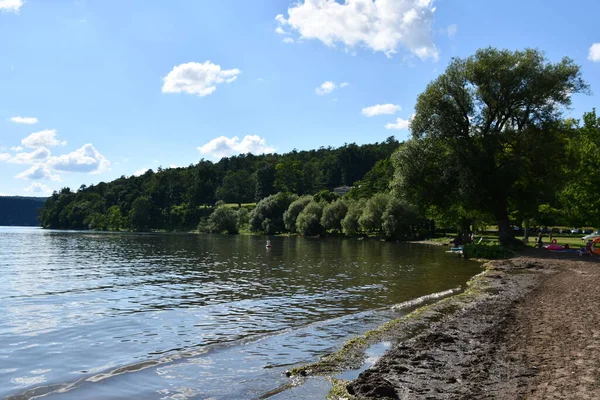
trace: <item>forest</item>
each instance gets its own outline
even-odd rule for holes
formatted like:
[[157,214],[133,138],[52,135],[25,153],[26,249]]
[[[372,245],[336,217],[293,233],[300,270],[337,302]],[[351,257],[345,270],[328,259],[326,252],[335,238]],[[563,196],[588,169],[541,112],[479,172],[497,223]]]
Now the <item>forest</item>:
[[[40,217],[44,228],[118,230],[192,230],[235,233],[241,230],[269,233],[297,233],[303,235],[345,234],[350,235],[374,234],[401,239],[433,234],[433,226],[468,231],[480,226],[493,225],[498,227],[500,241],[507,245],[514,241],[513,225],[536,226],[564,225],[600,227],[600,197],[597,192],[600,179],[600,120],[593,109],[578,119],[564,117],[573,96],[591,92],[578,67],[568,58],[551,63],[540,50],[511,51],[485,48],[464,59],[453,59],[444,72],[428,85],[418,98],[410,125],[411,138],[401,143],[391,136],[385,142],[364,145],[348,144],[341,147],[277,154],[232,156],[215,163],[203,160],[186,168],[150,170],[141,176],[122,177],[112,182],[80,187],[76,192],[64,187],[49,198]],[[339,186],[352,187],[349,193],[340,196],[332,192]]]
[[40,222],[38,218],[38,214],[44,206],[46,198],[36,197],[4,196],[0,196],[0,226],[39,226]]

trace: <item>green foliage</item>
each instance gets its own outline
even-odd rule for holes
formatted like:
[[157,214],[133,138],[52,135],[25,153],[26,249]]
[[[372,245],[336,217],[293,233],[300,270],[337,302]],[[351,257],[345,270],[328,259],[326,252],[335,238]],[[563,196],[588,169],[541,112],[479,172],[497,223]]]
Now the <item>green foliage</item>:
[[283,215],[292,202],[296,200],[298,196],[294,194],[280,192],[274,195],[272,195],[258,202],[255,208],[250,214],[250,229],[255,232],[263,231],[268,234],[273,234],[283,232],[285,232],[285,226],[283,220]]
[[354,235],[360,232],[361,228],[359,224],[359,219],[362,214],[366,204],[366,199],[360,199],[355,201],[349,201],[347,205],[348,206],[348,210],[344,218],[341,222],[341,225],[344,233],[348,235]]
[[391,198],[390,194],[383,193],[379,193],[368,199],[363,212],[358,220],[358,222],[363,231],[372,232],[382,232],[383,228],[383,215]]
[[325,231],[321,224],[321,220],[323,212],[323,206],[327,203],[317,202],[313,200],[301,211],[297,218],[296,225],[297,232],[301,235],[306,236],[313,236],[323,234]]
[[287,210],[284,212],[283,219],[285,227],[289,232],[296,233],[296,221],[301,211],[310,203],[313,198],[312,196],[302,196],[291,203]]
[[489,48],[480,50],[467,59],[454,59],[443,74],[431,83],[417,100],[415,116],[411,123],[413,138],[398,150],[392,159],[395,169],[394,190],[412,203],[425,206],[434,205],[443,209],[451,205],[457,205],[463,209],[493,214],[499,227],[502,243],[510,243],[513,233],[509,225],[508,210],[510,206],[522,210],[523,214],[532,213],[557,190],[555,173],[564,158],[564,136],[560,118],[563,111],[570,103],[571,94],[586,92],[588,87],[582,79],[579,67],[567,58],[557,63],[550,63],[538,50],[504,51]]
[[107,224],[107,229],[113,231],[118,231],[124,228],[124,221],[121,209],[118,205],[114,205],[108,209]]
[[248,210],[246,208],[240,207],[237,212],[238,228],[240,229],[244,229],[248,228],[250,218],[250,214]]
[[569,178],[565,186],[559,194],[559,198],[564,210],[563,215],[567,223],[578,226],[589,225],[600,227],[600,197],[598,193],[598,187],[600,180],[600,120],[594,108],[592,112],[585,113],[583,117],[583,126],[573,126],[570,130],[572,138],[569,142],[568,148],[569,164],[567,172]]
[[228,207],[222,206],[221,207],[217,207],[209,217],[208,222],[208,228],[210,232],[215,233],[221,233],[225,232],[229,234],[236,234],[239,232],[238,225],[238,221],[237,212]]
[[348,211],[348,207],[343,200],[338,198],[338,199],[324,206],[321,220],[321,224],[325,230],[333,230],[341,233],[342,228],[341,224],[346,215]]
[[140,231],[146,230],[148,228],[150,221],[150,213],[152,206],[151,202],[149,198],[145,196],[141,196],[133,202],[131,210],[129,214],[129,218],[131,222],[131,225],[135,230]]
[[243,203],[252,202],[254,195],[255,188],[254,179],[247,170],[242,170],[240,171],[228,171],[224,178],[221,186],[216,191],[216,198],[227,203],[236,203],[240,205]]
[[[40,214],[40,221],[43,227],[62,229],[105,229],[121,230],[154,229],[191,229],[212,213],[212,205],[219,199],[239,204],[246,202],[259,201],[276,193],[276,188],[287,190],[298,195],[313,194],[325,189],[330,190],[343,184],[351,184],[370,170],[377,161],[389,157],[399,144],[392,136],[384,142],[364,145],[348,144],[336,149],[330,147],[307,151],[293,151],[287,154],[241,155],[223,158],[217,163],[203,160],[190,167],[149,170],[140,176],[122,177],[111,182],[88,186],[82,185],[76,193],[67,188],[55,193],[47,200]],[[280,216],[262,218],[253,229],[264,230],[263,221],[269,219],[265,225],[268,231],[284,231]],[[149,200],[147,215],[139,215],[140,205],[133,210],[134,201],[142,196]],[[121,217],[112,222],[108,211],[115,205],[121,210]],[[104,215],[106,223],[97,214]]]
[[382,216],[382,226],[386,236],[398,239],[410,238],[412,227],[418,223],[419,217],[417,210],[405,202],[393,197],[390,197]]
[[340,197],[339,195],[328,190],[322,190],[320,191],[314,195],[314,200],[317,202],[323,202],[330,203],[336,200]]
[[348,193],[348,197],[355,199],[372,197],[374,194],[389,191],[389,187],[393,177],[394,169],[390,158],[386,158],[378,161],[368,173],[360,180],[354,183],[353,189]]

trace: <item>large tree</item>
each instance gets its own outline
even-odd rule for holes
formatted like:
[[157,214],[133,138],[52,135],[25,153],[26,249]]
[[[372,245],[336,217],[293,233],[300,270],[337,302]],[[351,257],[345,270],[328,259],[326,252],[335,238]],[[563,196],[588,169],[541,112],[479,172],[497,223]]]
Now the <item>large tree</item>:
[[571,128],[573,132],[568,148],[569,160],[569,180],[559,195],[564,207],[564,215],[569,223],[580,226],[589,226],[600,227],[600,199],[598,187],[600,180],[600,120],[595,109],[590,112],[584,113],[583,120],[583,126],[576,125]]
[[580,68],[567,58],[555,63],[549,62],[539,50],[510,51],[486,48],[465,59],[453,59],[445,72],[432,82],[418,98],[414,117],[411,123],[412,139],[395,154],[393,159],[396,170],[394,185],[396,191],[414,204],[426,204],[444,207],[457,204],[465,209],[492,213],[497,221],[501,242],[506,245],[514,239],[509,220],[509,207],[537,208],[546,191],[551,190],[560,166],[556,165],[564,154],[564,137],[560,123],[563,111],[570,103],[570,95],[588,91],[588,87],[581,77]]

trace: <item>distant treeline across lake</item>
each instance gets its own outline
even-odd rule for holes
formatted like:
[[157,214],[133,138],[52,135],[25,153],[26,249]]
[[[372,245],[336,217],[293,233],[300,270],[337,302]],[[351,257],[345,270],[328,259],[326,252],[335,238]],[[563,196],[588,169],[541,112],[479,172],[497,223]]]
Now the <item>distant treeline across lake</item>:
[[0,226],[36,226],[40,225],[38,218],[38,210],[43,207],[47,198],[39,197],[0,196]]

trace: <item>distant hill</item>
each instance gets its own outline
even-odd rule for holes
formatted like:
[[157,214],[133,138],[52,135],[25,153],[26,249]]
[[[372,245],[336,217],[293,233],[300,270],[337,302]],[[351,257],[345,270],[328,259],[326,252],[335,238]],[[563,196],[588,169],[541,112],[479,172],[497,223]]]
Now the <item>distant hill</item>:
[[43,208],[47,198],[39,197],[2,196],[0,196],[0,226],[39,226],[40,224],[38,217],[39,209]]

